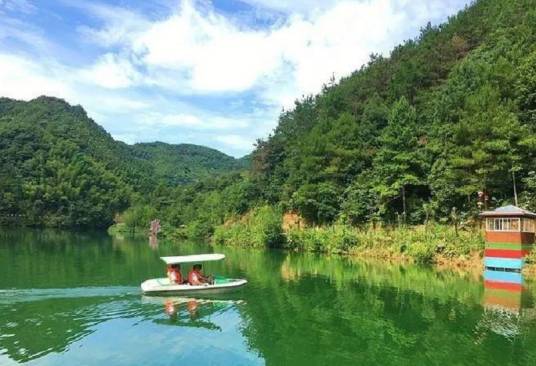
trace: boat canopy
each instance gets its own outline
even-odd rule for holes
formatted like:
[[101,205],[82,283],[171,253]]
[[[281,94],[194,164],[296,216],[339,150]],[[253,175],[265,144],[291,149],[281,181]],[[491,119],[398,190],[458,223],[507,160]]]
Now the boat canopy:
[[225,258],[225,254],[212,253],[214,254],[201,254],[197,255],[179,256],[173,256],[161,257],[161,259],[169,265],[173,264],[188,263],[198,262],[213,261],[221,260]]

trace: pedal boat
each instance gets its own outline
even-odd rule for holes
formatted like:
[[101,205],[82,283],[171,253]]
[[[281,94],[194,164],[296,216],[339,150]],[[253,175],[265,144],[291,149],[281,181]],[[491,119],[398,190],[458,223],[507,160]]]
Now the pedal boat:
[[[216,276],[213,284],[205,284],[196,286],[188,284],[179,284],[172,282],[167,278],[157,278],[144,281],[141,285],[141,289],[145,294],[182,293],[216,293],[235,289],[245,285],[248,281],[244,279],[235,279]],[[222,260],[226,257],[222,254],[202,254],[198,255],[180,256],[160,257],[167,265],[175,264],[194,263]]]

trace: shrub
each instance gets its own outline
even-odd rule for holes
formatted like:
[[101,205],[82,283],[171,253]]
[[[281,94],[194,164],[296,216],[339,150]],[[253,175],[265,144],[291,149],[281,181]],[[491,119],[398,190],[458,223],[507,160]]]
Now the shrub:
[[418,241],[410,244],[407,248],[407,253],[416,261],[420,263],[430,263],[433,261],[435,250],[432,244]]
[[185,237],[196,240],[206,239],[210,237],[214,233],[214,229],[212,225],[207,221],[195,220],[188,224],[185,229]]
[[149,230],[150,221],[156,217],[156,210],[148,205],[143,205],[139,204],[141,205],[136,205],[129,208],[123,213],[122,217],[125,225],[132,231],[137,230]]
[[302,229],[293,228],[287,232],[287,248],[291,249],[329,253],[347,253],[353,248],[357,247],[360,243],[358,235],[358,230],[354,228],[341,225],[336,225],[327,227],[318,227]]
[[261,247],[280,248],[285,246],[286,238],[282,231],[282,217],[280,211],[271,206],[262,206],[252,210],[244,216],[238,220],[226,223],[226,224],[217,226],[214,232],[213,238],[214,242],[224,245],[231,245],[247,247]]

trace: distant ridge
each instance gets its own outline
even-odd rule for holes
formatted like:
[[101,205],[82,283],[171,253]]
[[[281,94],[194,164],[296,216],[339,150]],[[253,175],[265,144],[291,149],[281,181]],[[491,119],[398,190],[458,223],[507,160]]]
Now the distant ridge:
[[148,161],[154,168],[154,174],[162,180],[172,185],[188,183],[215,173],[217,174],[228,171],[243,169],[248,166],[243,161],[229,156],[215,149],[192,144],[169,144],[161,142],[154,142],[150,143],[138,143],[133,145],[132,149],[136,157]]
[[30,224],[41,224],[53,226],[107,226],[112,222],[113,214],[127,207],[131,194],[147,194],[160,185],[171,187],[200,180],[213,175],[243,169],[248,165],[244,161],[236,159],[214,149],[190,144],[173,145],[160,142],[129,145],[113,139],[111,135],[89,117],[81,106],[72,106],[60,98],[42,96],[27,102],[0,97],[0,219],[2,215],[23,215]]

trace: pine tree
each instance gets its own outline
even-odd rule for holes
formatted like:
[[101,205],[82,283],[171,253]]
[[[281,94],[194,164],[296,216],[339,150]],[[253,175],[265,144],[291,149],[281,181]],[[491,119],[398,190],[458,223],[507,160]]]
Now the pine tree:
[[392,108],[387,125],[380,137],[380,148],[374,160],[374,168],[377,175],[378,183],[376,188],[384,205],[384,212],[393,199],[399,197],[402,202],[402,213],[405,217],[407,213],[406,197],[407,189],[412,186],[419,186],[425,184],[425,171],[426,163],[422,147],[426,139],[421,135],[417,126],[416,111],[403,96]]

